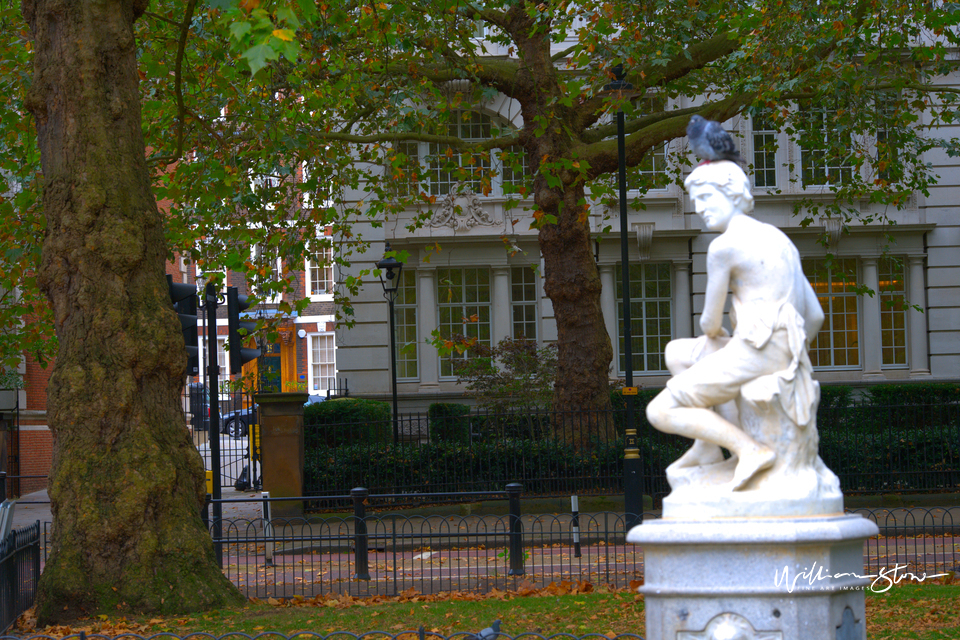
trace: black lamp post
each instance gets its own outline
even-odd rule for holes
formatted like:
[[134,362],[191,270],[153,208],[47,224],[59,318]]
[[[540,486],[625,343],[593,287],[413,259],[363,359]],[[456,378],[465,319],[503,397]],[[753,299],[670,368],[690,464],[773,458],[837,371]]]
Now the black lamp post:
[[394,445],[398,444],[399,437],[398,414],[397,385],[396,349],[394,305],[400,283],[400,276],[404,265],[392,256],[386,257],[391,251],[390,244],[386,242],[384,258],[375,265],[380,271],[380,279],[384,294],[389,303],[391,366],[392,375],[393,437]]
[[[619,108],[616,115],[617,124],[619,201],[623,314],[624,353],[626,362],[624,395],[626,415],[625,424],[624,483],[626,525],[627,529],[642,522],[643,496],[641,477],[641,464],[634,421],[634,401],[638,390],[634,386],[632,362],[632,322],[631,313],[627,199],[626,192],[625,119],[623,109]],[[633,89],[632,85],[624,79],[625,73],[621,63],[612,68],[615,80],[603,87],[606,91],[619,93]]]

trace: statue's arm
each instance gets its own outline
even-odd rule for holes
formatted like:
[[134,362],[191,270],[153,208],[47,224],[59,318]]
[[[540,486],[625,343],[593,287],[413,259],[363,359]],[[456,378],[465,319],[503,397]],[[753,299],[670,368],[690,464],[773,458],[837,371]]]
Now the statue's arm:
[[820,329],[824,321],[825,317],[822,307],[812,287],[804,276],[803,280],[805,297],[804,306],[804,328],[808,345],[813,341]]
[[715,239],[707,253],[707,269],[708,279],[705,295],[704,308],[700,320],[701,329],[708,337],[716,337],[723,334],[722,322],[727,293],[729,289],[731,270],[730,260],[726,257],[724,252],[714,250],[717,243]]

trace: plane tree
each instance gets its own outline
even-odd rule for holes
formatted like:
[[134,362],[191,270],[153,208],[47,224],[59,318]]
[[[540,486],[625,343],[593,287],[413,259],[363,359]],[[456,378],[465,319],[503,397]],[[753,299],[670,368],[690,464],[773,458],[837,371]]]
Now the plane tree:
[[[612,349],[604,327],[588,214],[595,203],[613,199],[617,154],[612,113],[621,108],[626,116],[626,157],[634,187],[652,186],[642,169],[651,151],[681,136],[692,113],[722,121],[759,110],[796,140],[844,141],[820,145],[826,166],[838,158],[856,169],[832,185],[836,197],[827,204],[800,203],[846,219],[857,214],[860,201],[899,207],[936,180],[923,156],[934,144],[957,149],[931,129],[955,119],[956,16],[954,5],[876,1],[660,1],[633,3],[511,0],[388,2],[285,0],[118,0],[74,3],[22,0],[21,15],[4,6],[0,68],[0,175],[6,183],[0,202],[0,316],[5,364],[15,363],[24,349],[55,355],[48,416],[56,446],[50,489],[58,529],[39,593],[39,614],[47,621],[101,609],[176,610],[203,608],[237,598],[214,564],[197,512],[203,492],[200,463],[185,432],[177,398],[185,370],[177,322],[166,298],[162,263],[176,254],[197,262],[213,278],[222,269],[244,272],[263,295],[294,288],[272,259],[302,260],[336,243],[334,259],[345,263],[365,245],[357,220],[378,224],[409,209],[419,212],[414,227],[434,213],[423,166],[413,161],[405,142],[434,144],[437,165],[488,184],[492,173],[479,158],[497,148],[506,167],[527,173],[511,195],[533,218],[559,335],[554,409],[606,409]],[[517,129],[505,127],[480,142],[451,135],[450,122],[504,97],[519,115]],[[608,90],[619,63],[631,89]],[[369,275],[362,272],[344,280],[347,295]],[[671,164],[677,177],[690,160],[681,154]],[[807,105],[827,106],[812,120]]]
[[[406,142],[430,143],[437,156],[426,161],[471,180],[490,174],[481,158],[499,149],[505,168],[527,171],[527,183],[505,186],[519,207],[529,208],[537,230],[547,292],[557,321],[559,357],[554,409],[608,409],[608,373],[613,353],[600,309],[600,286],[588,216],[592,206],[613,199],[618,159],[613,111],[624,110],[629,181],[642,192],[655,184],[644,169],[653,151],[682,136],[691,114],[722,121],[750,113],[761,116],[795,140],[818,149],[823,167],[849,167],[842,176],[827,176],[835,199],[801,199],[796,208],[811,222],[815,214],[834,216],[846,223],[861,218],[860,201],[902,208],[912,193],[924,191],[936,178],[923,156],[931,147],[944,144],[931,129],[954,121],[957,88],[947,86],[954,71],[957,13],[953,4],[940,7],[894,1],[660,2],[624,3],[514,0],[326,3],[290,6],[222,0],[233,49],[248,66],[254,80],[298,101],[318,87],[336,87],[344,103],[325,112],[321,129],[304,125],[332,157],[349,159],[354,180],[360,170],[363,196],[340,204],[381,220],[405,209],[418,211],[413,227],[432,214],[436,198],[427,192],[423,162],[410,154]],[[505,105],[521,126],[503,127],[481,142],[453,135],[465,112],[494,104]],[[674,180],[691,161],[680,153],[670,162]],[[624,70],[629,89],[612,83],[617,68]],[[438,346],[451,345],[450,336],[438,336]],[[612,428],[601,419],[589,429]]]

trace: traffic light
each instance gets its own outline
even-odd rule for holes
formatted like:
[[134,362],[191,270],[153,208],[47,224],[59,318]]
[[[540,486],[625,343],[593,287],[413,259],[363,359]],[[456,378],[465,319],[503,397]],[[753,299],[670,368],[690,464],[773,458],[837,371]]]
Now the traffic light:
[[194,376],[199,374],[198,314],[197,309],[197,289],[194,285],[182,283],[173,283],[171,275],[167,275],[169,294],[180,321],[188,358],[186,375]]
[[[256,322],[240,321],[240,313],[250,306],[247,296],[238,294],[237,288],[228,286],[227,295],[229,333],[229,346],[230,368],[231,375],[240,373],[244,364],[259,357],[261,353],[260,349],[243,348],[243,342],[248,340],[256,326]],[[247,333],[241,337],[239,332],[242,328]]]

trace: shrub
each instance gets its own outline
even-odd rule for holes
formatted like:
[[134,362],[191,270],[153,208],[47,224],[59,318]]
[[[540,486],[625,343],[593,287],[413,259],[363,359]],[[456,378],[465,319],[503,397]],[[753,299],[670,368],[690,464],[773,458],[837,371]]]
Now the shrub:
[[352,398],[334,398],[327,401],[304,406],[305,449],[309,450],[318,447],[337,447],[361,442],[368,443],[386,443],[392,441],[392,429],[390,405],[385,402]]
[[470,421],[469,414],[471,410],[469,406],[455,403],[435,403],[430,405],[428,409],[429,425],[429,437],[432,442],[470,442]]
[[496,413],[514,412],[519,410],[535,412],[549,407],[553,396],[553,389],[557,371],[557,348],[553,343],[539,348],[534,340],[505,338],[492,348],[477,343],[471,346],[472,358],[456,362],[455,369],[459,384],[465,384],[467,389],[476,397],[478,405],[485,410]]

